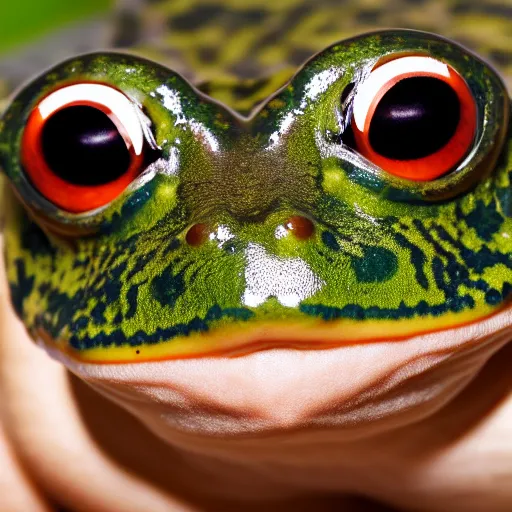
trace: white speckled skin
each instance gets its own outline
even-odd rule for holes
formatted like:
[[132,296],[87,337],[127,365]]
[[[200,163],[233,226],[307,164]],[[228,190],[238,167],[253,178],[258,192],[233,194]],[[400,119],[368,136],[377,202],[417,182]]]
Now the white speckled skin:
[[71,375],[30,342],[8,304],[5,287],[1,289],[0,366],[1,408],[6,437],[0,447],[6,461],[0,472],[0,510],[50,510],[48,500],[57,501],[74,511],[263,510],[385,510],[360,500],[339,497],[343,494],[368,496],[404,510],[447,511],[508,511],[512,502],[512,389],[510,332],[512,309],[473,325],[403,341],[320,351],[272,350],[234,359],[207,359],[114,366],[66,364],[84,380],[135,414],[149,430]]

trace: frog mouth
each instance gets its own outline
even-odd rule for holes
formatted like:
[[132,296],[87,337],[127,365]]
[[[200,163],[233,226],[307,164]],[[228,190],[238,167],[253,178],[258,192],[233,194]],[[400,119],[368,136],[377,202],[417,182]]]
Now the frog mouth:
[[431,414],[447,403],[469,383],[491,357],[511,339],[512,307],[497,314],[471,324],[409,337],[398,342],[392,339],[312,350],[306,349],[307,336],[303,337],[300,351],[276,338],[259,350],[247,349],[236,357],[195,357],[106,364],[89,361],[78,361],[59,350],[46,346],[51,355],[92,386],[136,415],[155,433],[173,443],[197,443],[197,435],[224,437],[300,429],[333,426],[345,436],[362,436],[371,429],[386,429],[419,420]]
[[113,343],[78,349],[65,339],[55,339],[42,329],[37,330],[37,337],[42,345],[54,351],[56,350],[79,362],[105,364],[142,363],[168,360],[195,359],[208,357],[229,358],[243,357],[254,353],[276,349],[290,349],[300,351],[326,350],[335,348],[383,343],[402,343],[414,337],[434,335],[452,329],[467,328],[470,332],[476,325],[498,316],[504,310],[512,310],[512,307],[504,307],[495,310],[484,310],[478,314],[474,311],[446,314],[441,317],[392,320],[369,320],[361,321],[342,319],[328,322],[316,319],[289,321],[235,323],[213,328],[207,332],[199,332],[163,340],[157,343],[127,343],[117,346]]

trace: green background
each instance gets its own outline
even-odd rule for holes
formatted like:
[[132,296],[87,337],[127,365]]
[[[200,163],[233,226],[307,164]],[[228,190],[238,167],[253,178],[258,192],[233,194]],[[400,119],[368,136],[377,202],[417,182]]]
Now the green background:
[[33,40],[57,28],[65,26],[73,22],[92,17],[108,10],[114,0],[0,0],[0,54],[4,53],[25,43]]

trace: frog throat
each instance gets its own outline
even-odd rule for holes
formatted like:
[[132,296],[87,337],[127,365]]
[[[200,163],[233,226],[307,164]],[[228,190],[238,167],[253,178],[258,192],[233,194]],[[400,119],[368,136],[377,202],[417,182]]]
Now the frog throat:
[[[512,149],[508,124],[509,104],[504,85],[487,65],[455,44],[434,36],[412,31],[384,31],[335,44],[308,62],[292,80],[249,118],[241,117],[197,91],[175,72],[145,60],[121,54],[94,54],[73,59],[56,67],[22,90],[5,112],[0,125],[0,162],[13,187],[7,198],[5,253],[13,306],[33,337],[48,347],[82,361],[121,362],[240,353],[279,346],[311,349],[383,340],[401,340],[418,333],[438,330],[479,320],[506,306],[512,285],[512,226],[511,193]],[[411,182],[386,174],[339,141],[338,104],[348,84],[361,82],[375,63],[387,55],[423,52],[448,62],[466,79],[477,101],[479,127],[474,149],[456,171],[431,182]],[[36,102],[60,85],[84,80],[109,84],[134,99],[151,122],[151,135],[161,154],[124,193],[103,208],[81,215],[68,214],[52,205],[33,189],[20,164],[20,145],[25,124]]]

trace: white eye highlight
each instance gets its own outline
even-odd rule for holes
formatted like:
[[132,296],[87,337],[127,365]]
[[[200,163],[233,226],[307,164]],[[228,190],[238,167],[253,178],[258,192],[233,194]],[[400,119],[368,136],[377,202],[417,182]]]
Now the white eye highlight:
[[95,107],[107,114],[115,124],[126,143],[128,148],[132,148],[135,155],[139,155],[143,152],[144,137],[139,114],[135,105],[121,92],[109,86],[95,83],[82,83],[64,87],[52,93],[42,100],[37,107],[43,120],[65,107],[84,105]]
[[356,126],[361,132],[365,130],[365,126],[372,106],[378,103],[388,90],[392,88],[398,81],[405,78],[423,76],[444,77],[449,78],[450,72],[448,65],[430,57],[422,56],[406,56],[391,61],[376,68],[358,88],[357,93],[354,99],[353,110],[353,116]]

